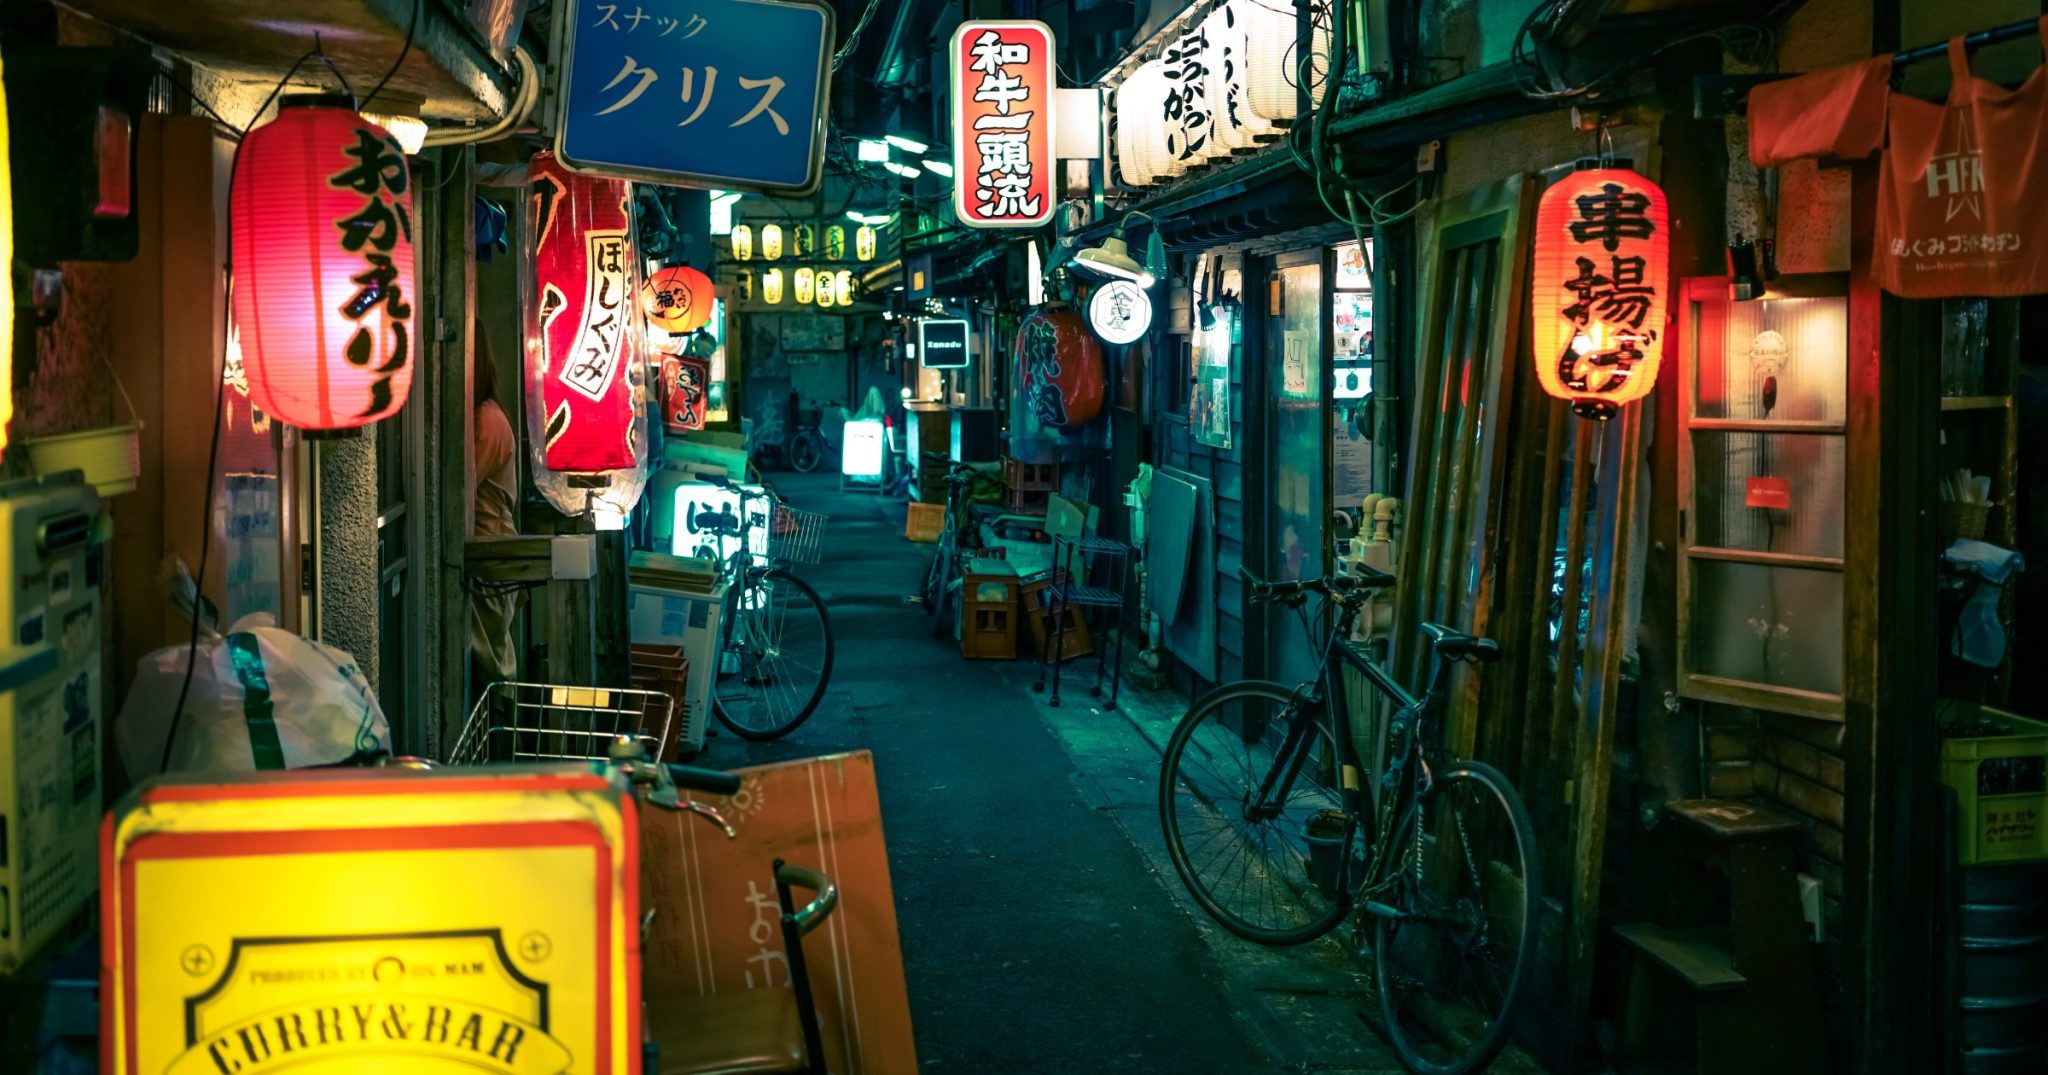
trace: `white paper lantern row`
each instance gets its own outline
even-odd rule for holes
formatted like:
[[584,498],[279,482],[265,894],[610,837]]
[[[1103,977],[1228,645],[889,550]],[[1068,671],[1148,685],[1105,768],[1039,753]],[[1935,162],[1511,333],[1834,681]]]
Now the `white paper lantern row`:
[[1167,97],[1174,90],[1157,60],[1142,65],[1118,87],[1115,98],[1117,162],[1124,184],[1134,186],[1145,186],[1184,174],[1188,166],[1170,146],[1166,120]]
[[1209,69],[1209,102],[1213,111],[1216,136],[1231,151],[1250,149],[1281,133],[1280,128],[1252,109],[1248,89],[1248,19],[1241,9],[1252,6],[1251,0],[1241,0],[1218,7],[1203,23],[1211,57]]
[[1330,0],[1313,0],[1309,17],[1312,25],[1310,63],[1301,65],[1296,12],[1283,0],[1236,0],[1230,6],[1235,8],[1248,42],[1246,72],[1247,99],[1253,114],[1269,121],[1291,121],[1301,114],[1296,66],[1305,67],[1311,97],[1320,96],[1332,49]]

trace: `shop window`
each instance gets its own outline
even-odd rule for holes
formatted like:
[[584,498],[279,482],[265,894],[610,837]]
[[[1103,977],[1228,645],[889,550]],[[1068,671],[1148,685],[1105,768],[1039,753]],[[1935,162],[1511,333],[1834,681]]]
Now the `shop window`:
[[[1192,344],[1194,373],[1189,422],[1196,441],[1207,446],[1223,449],[1232,449],[1233,398],[1232,389],[1235,354],[1241,318],[1241,309],[1237,302],[1225,297],[1210,303],[1197,302]],[[1235,293],[1226,287],[1226,295]]]
[[1682,689],[1690,697],[1837,720],[1842,712],[1848,298],[1819,292],[1733,303],[1725,279],[1687,281],[1680,342],[1683,434],[1679,439],[1682,571],[1679,579]]
[[1330,335],[1333,370],[1329,382],[1331,505],[1335,509],[1354,513],[1363,497],[1374,491],[1371,406],[1373,343],[1373,305],[1368,243],[1342,243],[1331,248],[1333,266]]

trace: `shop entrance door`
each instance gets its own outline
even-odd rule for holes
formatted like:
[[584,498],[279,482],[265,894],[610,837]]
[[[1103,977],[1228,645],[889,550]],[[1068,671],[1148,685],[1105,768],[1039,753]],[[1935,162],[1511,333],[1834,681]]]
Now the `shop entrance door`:
[[[1253,512],[1248,522],[1262,528],[1258,574],[1273,581],[1318,576],[1328,569],[1329,542],[1326,537],[1328,424],[1324,387],[1326,313],[1323,288],[1325,251],[1321,247],[1273,258],[1267,276],[1263,371],[1260,382],[1267,405],[1261,409],[1262,443],[1267,494],[1263,512]],[[1296,610],[1268,605],[1263,608],[1264,667],[1267,677],[1291,685],[1315,675],[1319,656]]]

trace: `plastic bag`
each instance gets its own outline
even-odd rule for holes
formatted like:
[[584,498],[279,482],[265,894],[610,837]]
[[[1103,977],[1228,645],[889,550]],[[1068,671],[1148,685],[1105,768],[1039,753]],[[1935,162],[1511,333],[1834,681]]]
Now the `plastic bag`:
[[[286,769],[337,762],[361,751],[390,749],[389,725],[365,677],[351,655],[278,628],[267,614],[255,614],[235,623],[227,636],[202,637],[182,720],[170,758],[169,771]],[[133,780],[157,774],[185,673],[187,646],[182,644],[155,651],[143,658],[114,729],[123,764]]]

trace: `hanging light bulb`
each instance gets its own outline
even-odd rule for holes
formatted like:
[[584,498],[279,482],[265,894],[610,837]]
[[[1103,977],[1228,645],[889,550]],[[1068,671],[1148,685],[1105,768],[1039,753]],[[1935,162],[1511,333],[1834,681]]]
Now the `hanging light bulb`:
[[856,231],[856,256],[859,261],[870,261],[875,257],[877,235],[874,227],[864,224]]
[[797,305],[810,304],[813,300],[815,276],[814,271],[808,267],[802,267],[795,270],[794,275],[794,298]]
[[827,260],[840,261],[846,257],[846,229],[837,223],[824,227],[824,253]]
[[771,305],[777,305],[781,303],[783,295],[783,271],[779,268],[770,268],[763,273],[761,281],[762,298],[765,303]]
[[729,240],[733,257],[742,262],[751,260],[754,252],[754,235],[751,226],[744,224],[735,224],[731,230]]
[[775,261],[781,258],[783,251],[783,232],[780,225],[771,223],[762,227],[760,235],[762,256],[764,260]]
[[843,269],[836,272],[835,287],[835,295],[838,305],[843,307],[852,305],[854,284],[852,271]]

